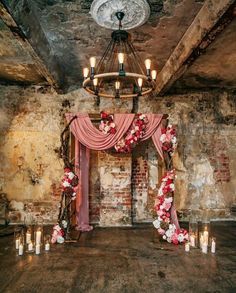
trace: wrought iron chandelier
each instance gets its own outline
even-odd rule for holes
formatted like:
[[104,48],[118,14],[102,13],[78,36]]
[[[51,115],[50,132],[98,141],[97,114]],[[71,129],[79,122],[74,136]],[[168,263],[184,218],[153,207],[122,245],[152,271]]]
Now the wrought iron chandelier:
[[156,70],[151,70],[151,60],[147,59],[143,62],[138,55],[130,40],[130,35],[126,30],[122,30],[122,21],[125,15],[123,12],[116,12],[116,16],[119,22],[119,29],[112,32],[111,36],[111,40],[100,61],[96,65],[96,57],[90,57],[90,68],[83,68],[83,74],[84,78],[83,85],[84,89],[91,94],[98,97],[111,98],[133,98],[150,94],[155,89],[157,72]]

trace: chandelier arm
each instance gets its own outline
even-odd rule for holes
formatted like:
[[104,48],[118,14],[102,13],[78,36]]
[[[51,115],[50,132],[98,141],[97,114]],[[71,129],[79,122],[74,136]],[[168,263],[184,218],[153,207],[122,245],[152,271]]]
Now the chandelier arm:
[[141,67],[142,61],[140,57],[136,52],[134,47],[131,42],[128,42],[128,45],[131,49],[131,51],[136,61],[136,63],[143,75],[145,74],[143,70],[143,69],[142,65]]
[[113,43],[113,42],[111,39],[103,55],[98,64],[97,69],[98,74],[100,70],[102,66],[102,65],[104,62],[108,54]]
[[116,57],[114,51],[114,49],[116,45],[114,41],[113,40],[113,44],[110,56],[110,60],[111,60],[107,67],[108,67],[106,71],[104,72],[111,72],[113,69],[114,63],[116,58],[114,57]]
[[[132,61],[135,61],[130,59],[133,59],[131,58],[127,58],[127,62],[131,70],[131,72],[134,72],[134,74],[137,70],[134,65],[136,63]],[[127,52],[131,51],[130,48],[126,42],[125,47],[126,45],[126,50]],[[138,85],[137,79],[134,79],[134,82],[137,87]],[[133,56],[132,52],[131,53]]]

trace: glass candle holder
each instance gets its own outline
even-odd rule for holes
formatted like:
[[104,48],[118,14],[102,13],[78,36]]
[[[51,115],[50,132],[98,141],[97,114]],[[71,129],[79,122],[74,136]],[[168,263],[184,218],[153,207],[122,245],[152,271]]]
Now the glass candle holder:
[[193,247],[197,247],[198,245],[198,235],[199,231],[198,226],[198,220],[196,216],[192,213],[189,219],[189,241],[191,246]]
[[30,241],[27,245],[26,243],[27,247],[27,251],[26,249],[27,253],[33,253],[34,251],[35,246],[33,241]]
[[46,251],[50,251],[51,236],[52,235],[47,234],[46,236],[45,234],[44,241],[44,250]]
[[34,235],[35,249],[37,244],[38,245],[39,244],[40,246],[43,242],[43,226],[41,225],[36,225],[35,228]]
[[33,241],[33,228],[32,226],[28,226],[29,227],[26,227],[25,242],[27,246],[29,243]]
[[19,248],[20,244],[24,245],[24,231],[22,227],[16,227],[14,231],[14,245],[17,251],[18,249],[19,251]]

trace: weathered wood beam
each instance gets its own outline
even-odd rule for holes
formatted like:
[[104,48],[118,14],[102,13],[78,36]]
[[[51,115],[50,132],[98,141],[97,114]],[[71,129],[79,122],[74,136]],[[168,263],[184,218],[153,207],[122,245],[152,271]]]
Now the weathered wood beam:
[[218,34],[234,19],[236,15],[235,10],[236,0],[206,0],[199,12],[191,24],[174,50],[159,74],[157,77],[157,86],[156,93],[159,95],[163,95],[173,84],[176,80],[180,78],[187,69],[205,50],[215,39]]
[[5,23],[12,33],[14,37],[19,43],[22,47],[31,57],[39,74],[40,74],[46,79],[49,84],[57,90],[59,89],[59,83],[49,71],[47,67],[42,59],[32,46],[31,44],[26,37],[25,34],[16,22],[8,9],[5,4],[0,2],[0,16],[4,23]]

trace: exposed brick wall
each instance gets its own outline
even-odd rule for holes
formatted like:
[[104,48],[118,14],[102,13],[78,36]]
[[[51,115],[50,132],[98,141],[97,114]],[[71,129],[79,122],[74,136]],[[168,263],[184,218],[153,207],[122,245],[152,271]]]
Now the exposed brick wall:
[[131,225],[132,220],[131,217],[131,199],[132,201],[131,192],[131,154],[120,154],[109,152],[99,152],[99,157],[100,179],[101,184],[100,191],[101,200],[100,213],[100,226],[108,226]]
[[231,177],[230,172],[230,166],[229,164],[230,162],[228,154],[228,148],[225,139],[218,139],[220,138],[213,140],[212,145],[212,150],[211,155],[209,159],[211,163],[211,164],[214,168],[214,177],[217,183],[218,182],[229,182]]

